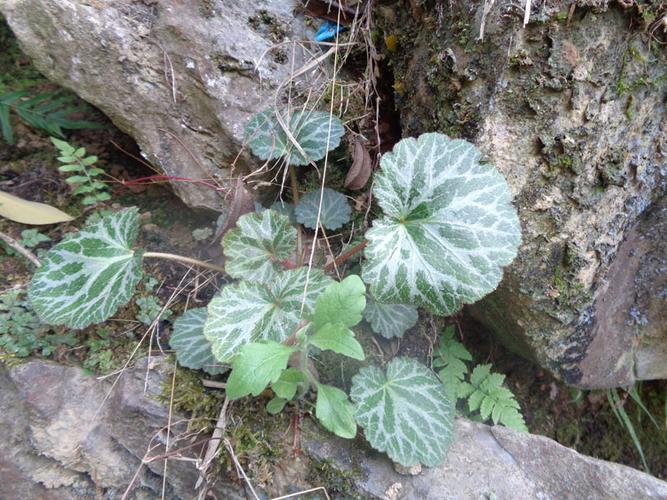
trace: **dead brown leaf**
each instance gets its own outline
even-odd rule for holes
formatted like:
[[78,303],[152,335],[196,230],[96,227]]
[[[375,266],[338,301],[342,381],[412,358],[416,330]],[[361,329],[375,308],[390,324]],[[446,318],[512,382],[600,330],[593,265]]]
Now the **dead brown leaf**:
[[353,161],[346,177],[344,185],[347,189],[354,190],[360,190],[365,186],[369,179],[372,171],[372,163],[370,155],[366,147],[360,138],[355,138],[354,140],[352,156]]

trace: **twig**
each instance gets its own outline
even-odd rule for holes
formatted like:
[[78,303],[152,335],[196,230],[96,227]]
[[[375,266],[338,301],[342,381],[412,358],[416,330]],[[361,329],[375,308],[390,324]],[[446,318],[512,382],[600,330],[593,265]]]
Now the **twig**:
[[305,494],[315,492],[321,490],[324,494],[327,500],[331,500],[329,496],[326,489],[322,486],[313,488],[282,496],[273,498],[270,500],[283,500]]
[[226,389],[227,384],[225,383],[215,381],[206,379],[201,379],[202,385],[205,387],[219,389]]
[[[225,397],[216,425],[211,438],[208,444],[206,452],[202,463],[198,468],[200,473],[194,488],[199,489],[206,480],[206,473],[216,455],[226,427],[226,413],[229,403],[229,399]],[[199,498],[203,500],[204,499],[206,492],[204,487],[200,492]]]
[[[177,368],[176,363],[176,359],[174,359],[174,363],[172,379],[169,408],[167,425],[166,432],[165,453],[169,452],[170,443],[171,425],[173,410],[174,395],[176,379]],[[161,499],[164,500],[165,496],[167,481],[167,476],[168,460],[166,457],[164,461],[163,471],[163,475],[162,490]]]
[[337,267],[343,263],[351,257],[360,252],[367,246],[367,241],[365,240],[360,243],[356,245],[352,248],[324,266],[324,271],[329,271],[333,268]]
[[41,263],[37,257],[31,252],[21,245],[18,241],[11,237],[1,232],[0,233],[0,238],[8,245],[13,249],[30,261],[31,263],[37,267],[41,267]]
[[[288,168],[289,172],[291,186],[292,196],[292,200],[295,207],[299,204],[299,197],[300,199],[298,188],[296,170],[294,165],[290,164]],[[301,267],[303,264],[303,233],[301,224],[297,224],[297,267]]]
[[155,252],[144,252],[143,257],[146,258],[160,258],[164,260],[176,261],[184,264],[193,265],[224,273],[225,271],[224,267],[211,263],[192,258],[169,253]]

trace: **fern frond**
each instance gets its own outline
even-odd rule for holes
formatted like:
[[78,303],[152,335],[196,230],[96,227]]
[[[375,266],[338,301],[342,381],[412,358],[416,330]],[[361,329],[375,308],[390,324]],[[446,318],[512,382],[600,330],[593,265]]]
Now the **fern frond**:
[[104,173],[102,170],[94,166],[98,159],[96,155],[86,157],[86,151],[84,147],[76,148],[67,142],[53,137],[51,137],[51,141],[59,151],[60,155],[57,159],[64,164],[59,167],[59,171],[65,173],[75,173],[66,179],[66,182],[75,187],[73,191],[73,195],[85,195],[82,200],[83,205],[93,205],[101,201],[109,200],[111,197],[107,190],[107,185],[95,178]]
[[442,368],[437,372],[447,392],[453,399],[457,394],[459,386],[463,381],[468,372],[468,367],[465,362],[472,360],[472,356],[462,343],[456,340],[454,326],[448,326],[442,333],[439,347],[434,357],[433,364],[434,368]]
[[469,412],[478,412],[483,420],[491,419],[494,424],[500,424],[519,431],[527,432],[528,430],[520,410],[520,406],[511,390],[503,386],[505,375],[491,372],[491,364],[476,366],[471,374],[470,382],[462,382],[457,393],[458,398],[467,398]]
[[14,140],[10,117],[10,110],[14,111],[26,124],[43,131],[54,137],[64,138],[63,129],[101,128],[100,124],[92,121],[71,119],[72,115],[83,110],[76,104],[77,96],[69,94],[65,94],[61,91],[47,92],[25,99],[29,95],[24,90],[0,95],[0,128],[5,142],[12,145]]

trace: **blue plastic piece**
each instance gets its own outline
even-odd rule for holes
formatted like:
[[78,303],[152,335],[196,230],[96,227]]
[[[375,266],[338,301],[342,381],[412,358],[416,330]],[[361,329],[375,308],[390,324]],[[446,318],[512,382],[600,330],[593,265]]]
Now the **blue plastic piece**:
[[336,34],[345,30],[346,28],[334,22],[326,20],[328,21],[323,22],[320,27],[314,38],[315,41],[319,42],[323,42],[328,40],[334,38]]

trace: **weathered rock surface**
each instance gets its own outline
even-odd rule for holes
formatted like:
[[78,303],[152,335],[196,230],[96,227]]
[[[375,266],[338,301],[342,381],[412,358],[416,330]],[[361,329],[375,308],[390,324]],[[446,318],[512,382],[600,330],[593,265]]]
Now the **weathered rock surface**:
[[619,2],[578,1],[570,19],[562,1],[533,2],[530,24],[523,29],[523,13],[516,3],[497,2],[486,16],[484,42],[477,42],[485,1],[454,2],[438,0],[420,10],[380,9],[382,24],[398,36],[400,50],[392,57],[404,136],[435,130],[471,139],[508,178],[522,222],[523,242],[518,258],[508,270],[498,291],[468,310],[498,334],[509,345],[531,357],[570,384],[586,388],[602,388],[631,384],[637,379],[667,378],[667,277],[664,197],[667,190],[667,53],[640,33],[641,17],[634,9],[622,10]]
[[[293,67],[299,67],[302,60],[302,49],[279,43],[289,39],[306,39],[304,19],[293,16],[295,1],[273,0],[266,1],[204,0],[185,2],[174,0],[148,1],[122,0],[0,0],[0,11],[6,18],[24,50],[33,59],[35,66],[50,79],[72,90],[104,112],[116,126],[134,138],[148,159],[169,175],[194,179],[216,178],[223,187],[230,175],[230,166],[241,149],[243,127],[251,114],[273,103],[274,87],[286,80]],[[175,182],[174,187],[187,204],[221,210],[221,193],[191,182]],[[252,160],[246,154],[238,159],[239,172],[246,170]]]
[[[0,434],[4,439],[0,451],[0,498],[38,498],[51,499],[96,498],[101,494],[106,498],[120,498],[130,484],[134,485],[129,498],[147,499],[160,498],[162,489],[163,460],[158,460],[141,465],[144,457],[154,457],[164,453],[165,427],[168,421],[168,408],[154,399],[162,390],[161,386],[167,366],[156,361],[148,368],[147,360],[142,360],[136,367],[128,370],[112,391],[111,380],[101,382],[79,369],[41,361],[32,361],[10,368],[0,368]],[[170,460],[166,484],[166,498],[192,498],[197,474],[192,462]],[[235,487],[223,484],[218,486],[219,498],[244,498]]]
[[[0,434],[4,437],[0,452],[0,498],[41,498],[54,500],[77,498],[120,498],[134,477],[134,487],[129,498],[151,499],[161,497],[163,462],[158,459],[139,467],[150,446],[150,457],[160,456],[164,451],[164,427],[168,420],[168,408],[155,400],[169,367],[158,358],[149,364],[145,359],[128,370],[113,391],[110,380],[100,381],[77,368],[36,360],[9,368],[0,367]],[[397,475],[386,456],[367,450],[359,441],[352,442],[338,439],[304,419],[301,447],[315,460],[348,472],[345,476],[361,497],[398,499],[547,498],[667,498],[667,483],[627,467],[583,456],[546,438],[461,420],[457,420],[456,439],[446,461],[441,467],[425,470],[418,476]],[[192,462],[169,460],[165,498],[193,499],[196,472]],[[238,488],[221,477],[215,492],[218,498],[247,498]]]

